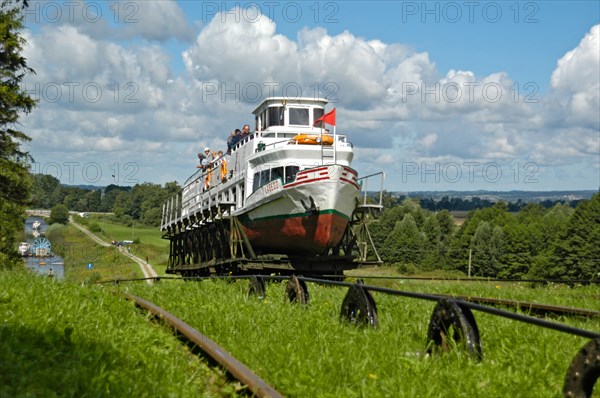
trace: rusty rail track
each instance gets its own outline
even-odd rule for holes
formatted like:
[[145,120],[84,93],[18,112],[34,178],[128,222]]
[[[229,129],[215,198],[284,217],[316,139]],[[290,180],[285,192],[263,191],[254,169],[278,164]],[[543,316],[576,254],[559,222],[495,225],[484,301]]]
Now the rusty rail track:
[[158,306],[144,299],[129,293],[123,293],[128,300],[134,301],[137,306],[146,310],[155,316],[167,323],[197,346],[214,360],[226,369],[231,375],[244,384],[258,397],[282,397],[284,396],[268,384],[253,372],[249,368],[207,337],[182,320]]

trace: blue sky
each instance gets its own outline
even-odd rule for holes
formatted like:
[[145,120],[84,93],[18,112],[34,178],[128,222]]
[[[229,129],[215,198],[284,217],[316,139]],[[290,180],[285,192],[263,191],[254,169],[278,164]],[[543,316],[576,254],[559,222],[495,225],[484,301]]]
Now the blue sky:
[[240,89],[237,96],[207,95],[207,84],[229,89],[275,82],[280,88],[293,83],[309,94],[312,85],[335,87],[334,104],[338,109],[338,127],[356,146],[355,167],[362,175],[384,169],[389,190],[507,190],[598,189],[600,182],[600,80],[599,43],[600,1],[488,2],[354,1],[342,2],[272,2],[128,1],[32,2],[27,17],[27,57],[38,74],[28,79],[27,88],[40,98],[40,107],[23,122],[34,139],[29,148],[39,171],[54,172],[64,183],[119,183],[184,181],[193,168],[197,147],[223,147],[227,132],[250,120],[250,113],[256,105]]
[[[255,14],[248,9],[255,4],[262,5],[259,9],[267,15],[273,16],[279,32],[294,40],[299,30],[305,27],[323,27],[333,36],[346,30],[368,40],[377,39],[389,43],[404,43],[419,51],[427,51],[441,70],[456,69],[469,69],[482,76],[500,70],[508,71],[517,81],[538,83],[542,91],[547,88],[550,76],[556,65],[556,61],[569,49],[574,48],[589,29],[600,21],[600,2],[595,1],[481,2],[366,1],[322,2],[259,2],[214,2],[180,1],[181,7],[191,19],[201,24],[215,14],[215,10],[231,9],[238,4],[243,11],[238,13],[240,19],[255,19]],[[183,68],[177,55],[186,47],[183,43],[172,42],[174,68]],[[297,9],[302,14],[298,17]]]

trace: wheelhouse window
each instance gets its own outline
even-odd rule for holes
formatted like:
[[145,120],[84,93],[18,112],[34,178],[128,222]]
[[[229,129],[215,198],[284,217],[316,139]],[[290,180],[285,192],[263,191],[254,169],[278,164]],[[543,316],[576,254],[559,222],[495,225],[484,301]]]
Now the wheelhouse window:
[[265,170],[261,171],[260,176],[260,183],[259,187],[264,185],[270,181],[270,169]]
[[285,169],[285,180],[284,180],[286,184],[294,181],[297,173],[299,172],[299,167],[297,166],[286,166]]
[[[279,179],[283,181],[284,179],[284,167],[275,167],[275,168],[263,170],[259,172],[254,173],[253,180],[253,192],[257,190],[264,185],[272,181]],[[291,166],[297,169],[299,167]],[[286,167],[286,171],[287,170],[290,166]],[[289,174],[293,171],[288,171]],[[294,172],[297,173],[297,170]]]
[[[324,109],[322,108],[314,108],[313,111],[313,123],[324,115]],[[316,124],[314,125],[317,127],[323,127],[323,123],[324,122],[320,121]]]
[[253,187],[252,191],[256,191],[260,186],[260,172],[256,172],[258,173],[254,173],[253,180]]
[[280,126],[284,125],[284,108],[282,107],[269,107],[268,110],[269,121],[268,126]]
[[260,113],[261,114],[256,116],[255,121],[256,119],[255,127],[255,131],[261,131],[266,129],[267,119],[267,110],[265,110]]
[[283,174],[284,172],[283,167],[277,167],[272,169],[271,170],[271,174],[270,179],[271,181],[275,180],[280,179],[283,181]]
[[289,125],[301,125],[305,126],[309,125],[309,109],[303,108],[293,108],[289,107]]

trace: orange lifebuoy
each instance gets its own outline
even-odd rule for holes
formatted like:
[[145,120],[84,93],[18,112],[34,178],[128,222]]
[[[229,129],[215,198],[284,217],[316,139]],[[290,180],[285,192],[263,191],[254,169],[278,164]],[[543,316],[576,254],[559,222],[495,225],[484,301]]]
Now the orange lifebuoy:
[[226,181],[227,171],[227,163],[225,159],[222,159],[221,162],[220,169],[220,173],[221,181],[224,182]]
[[207,189],[208,190],[210,188],[211,180],[212,169],[209,166],[206,170],[205,183],[205,189]]
[[299,144],[314,145],[320,145],[318,144],[327,145],[333,145],[333,136],[325,134],[321,135],[298,134],[291,139],[295,141]]

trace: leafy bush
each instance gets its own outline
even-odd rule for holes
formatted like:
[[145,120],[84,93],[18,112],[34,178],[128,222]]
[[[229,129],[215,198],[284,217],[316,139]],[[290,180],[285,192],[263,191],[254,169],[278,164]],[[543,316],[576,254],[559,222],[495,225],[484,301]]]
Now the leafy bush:
[[102,279],[102,275],[98,272],[92,272],[84,281],[83,283],[86,285],[92,285],[98,282]]
[[413,275],[419,273],[419,270],[414,264],[410,263],[396,263],[395,265],[400,273],[406,275]]
[[52,206],[51,213],[48,223],[51,224],[57,223],[66,225],[68,223],[69,213],[67,207],[64,205],[60,204],[53,207]]
[[121,218],[120,222],[124,224],[125,226],[130,227],[132,226],[134,221],[133,219],[134,218],[129,215],[123,215]]
[[93,222],[89,224],[88,229],[92,232],[96,233],[101,231],[102,230],[99,224],[94,222]]
[[45,231],[45,236],[51,241],[54,246],[63,245],[64,243],[64,232],[67,227],[64,225],[55,223],[49,226]]
[[88,218],[82,217],[78,215],[72,215],[73,219],[76,223],[84,225],[88,225],[90,222]]

